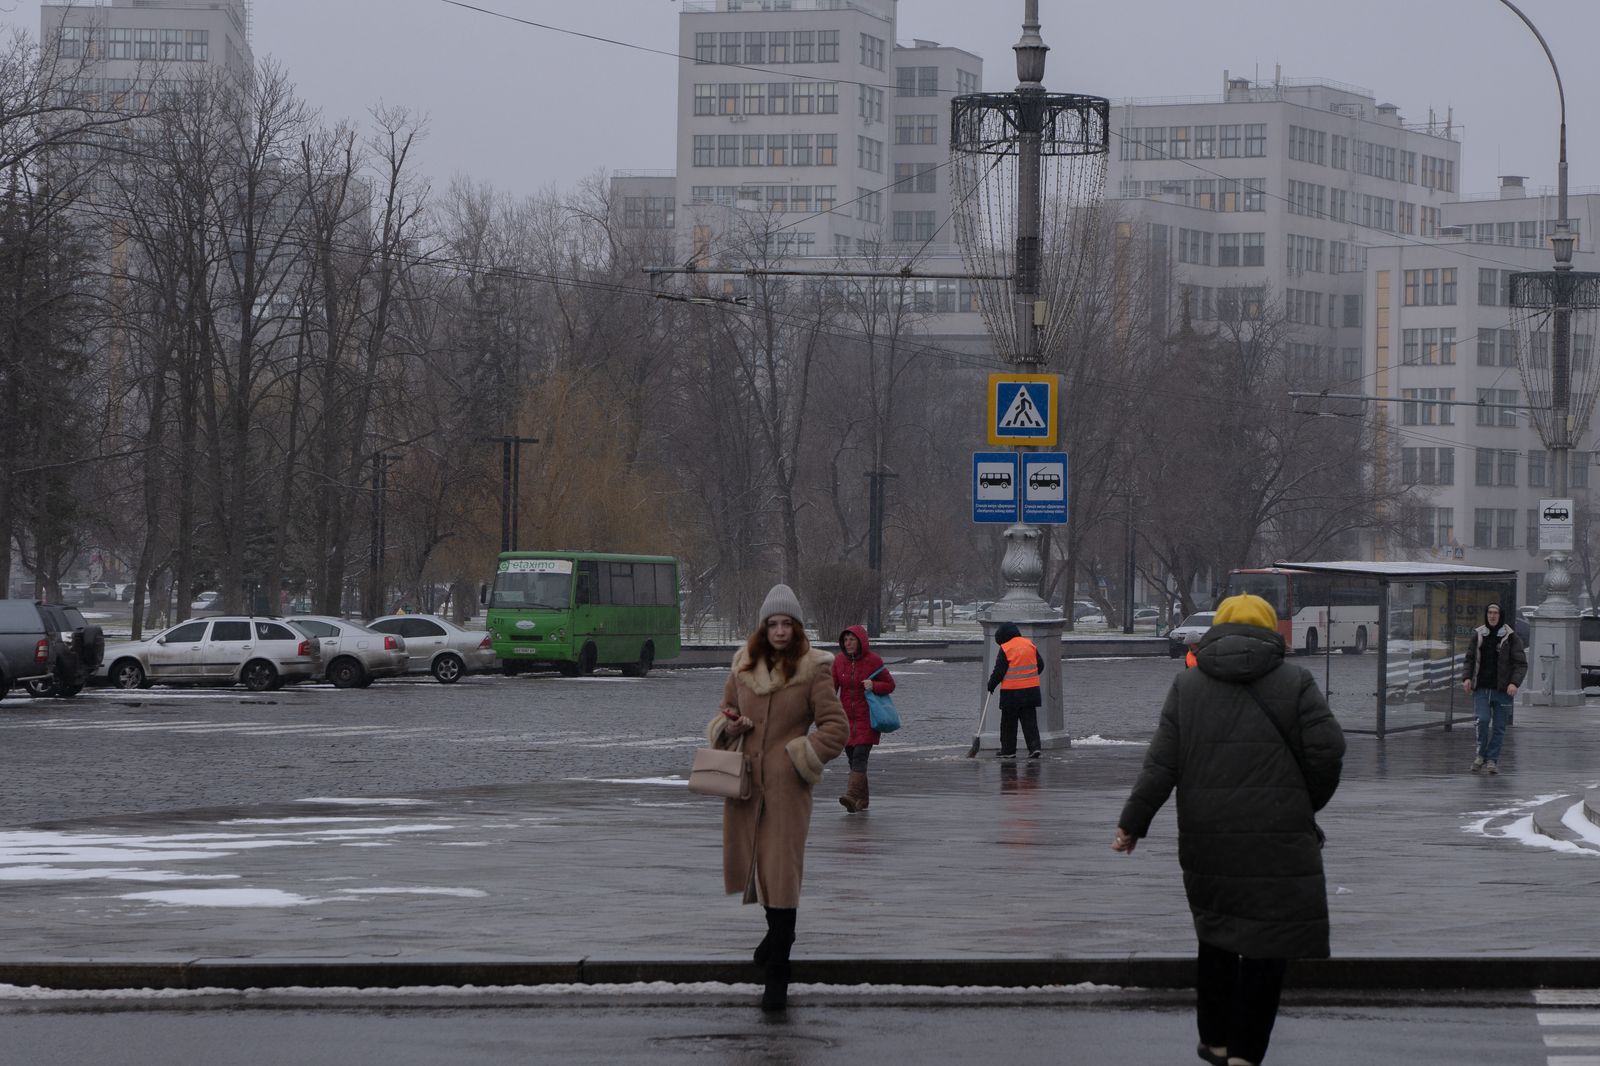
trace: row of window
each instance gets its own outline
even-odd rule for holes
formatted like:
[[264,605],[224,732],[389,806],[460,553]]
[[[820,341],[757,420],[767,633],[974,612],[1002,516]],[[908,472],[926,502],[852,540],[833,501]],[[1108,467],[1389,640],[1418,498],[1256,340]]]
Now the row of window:
[[696,33],[694,40],[694,57],[697,64],[764,64],[773,65],[839,62],[839,30],[796,30],[792,31],[762,31],[750,32]]
[[1300,342],[1289,342],[1288,349],[1290,365],[1301,379],[1321,379],[1341,381],[1352,381],[1360,378],[1362,361],[1360,348],[1352,347],[1336,348]]
[[209,30],[197,30],[80,26],[63,26],[59,33],[60,58],[192,62],[206,62],[209,57]]
[[1330,166],[1339,170],[1352,169],[1362,174],[1443,191],[1455,191],[1454,161],[1424,154],[1420,156],[1420,174],[1418,153],[1362,141],[1355,142],[1353,150],[1349,138],[1333,134],[1329,153],[1329,135],[1323,131],[1290,125],[1288,139],[1288,159],[1296,161]]
[[1190,316],[1193,320],[1230,322],[1258,320],[1264,315],[1267,288],[1260,286],[1228,287],[1213,288],[1208,286],[1182,285],[1180,289],[1180,298],[1187,307]]
[[[1402,543],[1409,547],[1454,547],[1453,508],[1407,507],[1402,510]],[[1515,549],[1518,510],[1513,508],[1474,508],[1473,549]],[[1529,508],[1524,510],[1526,545],[1531,551],[1537,547],[1539,536],[1539,512],[1537,508]]]
[[624,197],[623,202],[623,225],[630,228],[672,229],[675,224],[675,200],[671,197]]
[[[1470,229],[1473,242],[1478,243],[1497,244],[1509,246],[1538,247],[1543,246],[1545,234],[1554,232],[1556,221],[1551,219],[1542,226],[1538,220],[1526,220],[1518,222],[1478,223],[1463,229]],[[1575,237],[1579,232],[1579,219],[1572,219],[1570,223],[1571,231]]]
[[1126,161],[1145,160],[1266,157],[1266,124],[1235,124],[1224,125],[1157,127],[1125,127],[1120,130],[1120,158]]
[[1426,268],[1403,271],[1403,305],[1408,307],[1421,306],[1454,306],[1457,302],[1457,268]]
[[921,241],[932,241],[937,230],[937,213],[933,211],[893,211],[892,216],[892,239],[898,242]]
[[[696,83],[693,87],[693,113],[698,116],[837,114],[839,105],[838,82],[750,82],[746,83]],[[878,93],[877,120],[881,121],[881,91],[871,90]],[[863,92],[863,110],[867,107],[867,94]]]
[[1402,329],[1402,365],[1455,365],[1456,329],[1452,327],[1442,328]]
[[754,135],[697,135],[693,137],[692,166],[833,166],[837,164],[837,134],[758,134]]
[[896,115],[895,120],[895,144],[900,145],[937,145],[939,141],[938,134],[941,118],[937,115]]
[[764,204],[773,210],[806,213],[832,211],[836,205],[837,185],[757,185],[753,186],[694,186],[691,190],[693,203],[731,206],[740,201],[749,201],[759,205]]
[[1123,178],[1119,187],[1119,196],[1123,198],[1158,197],[1201,209],[1222,212],[1265,211],[1266,178],[1223,179],[1141,181]]

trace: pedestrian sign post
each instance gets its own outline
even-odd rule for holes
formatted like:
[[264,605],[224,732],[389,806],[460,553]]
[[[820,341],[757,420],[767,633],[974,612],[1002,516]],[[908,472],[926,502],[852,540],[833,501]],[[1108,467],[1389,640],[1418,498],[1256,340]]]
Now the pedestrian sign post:
[[1023,453],[1020,486],[1022,497],[1022,522],[1029,524],[1067,524],[1067,457],[1064,452]]
[[1018,516],[1018,499],[1017,454],[1009,452],[974,453],[973,472],[973,522],[978,523],[1015,523]]
[[990,375],[988,389],[988,440],[991,445],[1017,445],[1054,446],[1057,441],[1057,421],[1055,416],[1060,385],[1059,375],[1002,373]]

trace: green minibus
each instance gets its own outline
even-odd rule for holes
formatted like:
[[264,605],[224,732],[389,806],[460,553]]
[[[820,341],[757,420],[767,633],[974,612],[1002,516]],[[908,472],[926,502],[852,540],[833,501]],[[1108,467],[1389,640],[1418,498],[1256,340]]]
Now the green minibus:
[[644,677],[656,660],[675,658],[680,652],[680,606],[677,562],[672,557],[565,551],[501,553],[493,588],[487,592],[487,627],[495,651],[508,675],[539,668],[558,668],[566,677],[592,673],[596,666],[616,666],[627,676]]

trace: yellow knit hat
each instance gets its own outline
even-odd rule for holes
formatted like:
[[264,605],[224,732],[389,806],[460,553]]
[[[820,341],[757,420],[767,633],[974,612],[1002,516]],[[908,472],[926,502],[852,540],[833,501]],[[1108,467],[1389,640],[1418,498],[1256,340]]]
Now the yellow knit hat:
[[1217,610],[1212,624],[1241,624],[1257,626],[1276,632],[1278,620],[1273,607],[1263,598],[1250,594],[1240,594],[1223,599]]

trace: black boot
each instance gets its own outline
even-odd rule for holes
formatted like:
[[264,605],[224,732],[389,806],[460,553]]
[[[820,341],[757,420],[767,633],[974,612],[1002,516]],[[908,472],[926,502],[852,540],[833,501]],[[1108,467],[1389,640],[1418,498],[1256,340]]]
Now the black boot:
[[787,1003],[787,992],[790,975],[790,955],[795,936],[796,908],[767,908],[769,934],[763,945],[768,949],[765,961],[765,986],[761,1004],[761,1010],[771,1012],[785,1011]]

